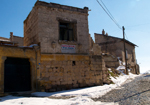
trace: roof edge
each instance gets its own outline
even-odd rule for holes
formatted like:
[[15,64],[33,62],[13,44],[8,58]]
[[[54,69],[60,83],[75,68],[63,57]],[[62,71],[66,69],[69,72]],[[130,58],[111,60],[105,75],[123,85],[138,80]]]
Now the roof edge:
[[[122,42],[124,39],[122,38],[111,36],[107,35],[109,36],[105,35],[96,33],[93,34],[96,35],[100,35],[105,37],[109,37],[121,40]],[[139,47],[137,45],[125,39],[126,44],[127,43],[130,44],[134,46]]]

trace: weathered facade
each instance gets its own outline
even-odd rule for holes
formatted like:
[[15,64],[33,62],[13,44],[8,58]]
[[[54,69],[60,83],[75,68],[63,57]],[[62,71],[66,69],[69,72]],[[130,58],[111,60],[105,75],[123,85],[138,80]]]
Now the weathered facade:
[[101,85],[103,84],[102,71],[102,66],[105,66],[103,61],[102,60],[101,56],[94,56],[90,57],[86,55],[58,55],[54,54],[48,55],[43,54],[41,55],[41,59],[40,72],[41,70],[40,85],[41,91],[56,91],[74,88],[84,87],[97,85]]
[[[106,35],[104,30],[103,29],[102,34],[96,34],[95,32],[95,43],[99,45],[100,47],[101,45],[101,50],[104,55],[104,57],[106,64],[107,67],[113,67],[115,68],[119,66],[120,64],[119,65],[119,60],[123,62],[123,63],[125,62],[124,45],[124,41],[123,39],[111,36],[108,36],[107,32]],[[135,50],[135,46],[138,46],[132,43],[127,40],[125,40],[126,49],[126,53],[128,68],[130,68],[132,73],[139,74],[139,67],[136,61]]]
[[10,32],[10,40],[11,42],[15,42],[18,43],[18,46],[24,46],[24,38],[22,37],[17,36],[13,35],[13,32]]
[[67,6],[51,3],[42,2],[37,1],[34,7],[24,22],[24,45],[27,46],[40,43],[40,48],[41,58],[39,67],[40,71],[40,78],[38,78],[39,91],[57,91],[67,89],[82,87],[97,85],[102,85],[103,81],[102,70],[106,70],[104,66],[105,66],[101,56],[97,57],[93,56],[89,56],[89,40],[88,17],[88,8],[84,7],[83,9],[74,7]]
[[[2,45],[0,46],[1,56],[0,65],[1,63],[0,69],[1,75],[0,93],[3,94],[11,92],[26,91],[32,91],[30,92],[39,91],[56,91],[74,88],[85,87],[89,86],[102,85],[107,79],[107,70],[105,66],[105,63],[102,56],[101,57],[100,47],[92,43],[94,51],[90,51],[91,43],[89,36],[88,21],[88,8],[84,7],[83,9],[74,7],[66,6],[58,4],[42,2],[43,1],[37,1],[34,6],[32,10],[25,20],[24,23],[24,37],[20,41],[24,38],[24,45],[29,47],[19,47],[20,45],[12,41],[14,40],[19,41],[16,37],[14,39],[13,33],[10,33],[10,42],[2,42]],[[17,63],[10,62],[13,60],[19,63],[18,65],[24,67],[22,66],[30,67],[30,71],[28,67],[25,69],[29,72],[25,75],[30,78],[31,78],[28,82],[28,88],[19,87],[23,90],[7,88],[8,83],[12,87],[16,87],[16,84],[10,84],[8,77],[4,78],[5,72],[3,71],[8,71],[9,69],[4,70],[7,65],[18,66]],[[21,86],[20,80],[23,80],[18,77],[20,70],[15,68],[12,71],[12,77],[16,75],[17,86]],[[26,65],[22,65],[24,61]],[[21,70],[24,71],[24,69]]]
[[[85,87],[89,86],[102,85],[108,81],[108,75],[106,66],[110,66],[109,60],[111,62],[111,66],[118,65],[117,59],[112,56],[106,56],[102,54],[105,53],[110,52],[110,55],[113,55],[117,57],[124,58],[122,48],[122,44],[121,40],[117,40],[110,37],[106,38],[97,34],[95,34],[95,44],[89,34],[88,23],[88,7],[79,8],[68,6],[52,3],[48,3],[40,1],[37,1],[31,11],[27,17],[24,22],[24,38],[14,36],[12,32],[10,34],[10,38],[8,42],[6,38],[5,41],[0,41],[0,95],[2,95],[13,92],[28,91],[32,92],[39,91],[47,91],[47,92],[64,90],[74,88]],[[115,43],[109,45],[105,43],[107,38],[108,39]],[[135,51],[133,46],[128,43],[127,42],[129,50]],[[104,46],[101,46],[101,44],[104,43]],[[24,43],[24,47],[19,47],[23,45]],[[22,85],[23,82],[26,86]],[[120,46],[117,46],[119,42]],[[16,82],[13,84],[14,80]],[[133,63],[135,64],[135,60]]]
[[[27,46],[31,45],[32,44],[37,44],[40,42],[41,49],[41,53],[77,53],[88,54],[89,52],[89,41],[88,34],[89,36],[88,21],[88,8],[86,7],[84,7],[84,9],[67,6],[61,5],[60,4],[48,3],[39,1],[35,3],[35,5],[25,21],[24,22],[24,45]],[[74,50],[68,51],[66,51],[61,48],[65,45],[70,45],[74,46]]]
[[10,32],[10,38],[8,38],[0,37],[0,41],[6,41],[11,43],[12,42],[19,44],[17,45],[19,46],[23,46],[24,44],[23,45],[24,42],[23,37],[21,37],[13,35],[13,32]]
[[[36,58],[36,55],[39,55],[39,53],[36,53],[35,50],[36,49],[24,47],[21,48],[13,45],[12,46],[8,45],[0,45],[0,95],[2,95],[6,94],[10,92],[15,92],[26,91],[35,91],[36,89],[36,78],[40,75],[38,70],[36,68],[36,61],[40,61]],[[24,62],[24,59],[28,64],[29,65],[21,64],[22,61],[23,63]],[[27,67],[25,66],[29,66],[29,68],[27,69],[23,69]],[[26,88],[26,86],[28,87],[29,85],[29,88]],[[27,71],[29,71],[30,72],[25,72]],[[29,82],[30,84],[26,83]],[[30,75],[30,77],[27,76]],[[21,61],[19,62],[17,61]],[[22,72],[23,70],[24,72]],[[25,84],[27,85],[24,85]]]

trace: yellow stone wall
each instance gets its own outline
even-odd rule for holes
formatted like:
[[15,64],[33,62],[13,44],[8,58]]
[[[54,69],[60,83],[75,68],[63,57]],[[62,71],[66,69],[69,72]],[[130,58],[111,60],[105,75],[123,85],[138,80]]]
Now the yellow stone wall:
[[[3,95],[4,93],[4,65],[5,61],[7,58],[8,57],[24,58],[28,58],[29,59],[31,70],[30,68],[31,72],[31,81],[32,91],[35,91],[36,85],[35,87],[36,83],[36,54],[34,49],[30,48],[12,47],[14,46],[0,46],[0,95]],[[37,77],[39,77],[39,72],[37,72]],[[39,58],[39,54],[38,52],[38,56]],[[38,69],[37,71],[39,71]]]
[[[39,82],[40,86],[40,91],[56,91],[74,88],[90,86],[97,85],[102,85],[102,59],[97,60],[97,58],[93,58],[87,55],[78,55],[56,54],[42,54],[41,57],[40,67],[40,71],[41,73]],[[75,65],[72,63],[75,62]]]
[[31,68],[31,80],[32,92],[37,91],[56,91],[69,89],[74,88],[84,87],[97,85],[101,85],[103,84],[103,80],[105,77],[104,73],[105,71],[105,65],[103,60],[101,56],[78,55],[64,54],[40,54],[39,50],[38,52],[37,50],[37,61],[36,58],[36,54],[35,49],[31,48],[12,47],[8,46],[0,46],[0,95],[4,95],[4,64],[7,57],[27,58],[29,59]]

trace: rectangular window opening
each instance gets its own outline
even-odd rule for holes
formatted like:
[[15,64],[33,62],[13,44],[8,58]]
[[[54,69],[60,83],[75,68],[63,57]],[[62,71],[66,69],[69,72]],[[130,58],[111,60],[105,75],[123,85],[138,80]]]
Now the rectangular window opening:
[[76,41],[76,36],[75,27],[75,23],[63,22],[59,22],[59,40],[72,41]]
[[76,62],[74,61],[72,61],[72,66],[75,66],[76,64]]

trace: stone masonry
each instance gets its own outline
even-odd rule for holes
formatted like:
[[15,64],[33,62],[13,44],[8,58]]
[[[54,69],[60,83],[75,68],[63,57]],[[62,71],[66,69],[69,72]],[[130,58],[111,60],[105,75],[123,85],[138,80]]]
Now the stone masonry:
[[[35,54],[35,49],[26,47],[23,48],[15,46],[1,45],[0,46],[0,96],[2,96],[7,94],[9,93],[5,93],[4,90],[5,86],[4,88],[4,73],[5,67],[4,69],[6,59],[8,58],[6,57],[20,58],[24,58],[29,59],[30,64],[31,78],[31,91],[36,91],[36,78],[39,78],[40,74],[39,69],[36,69],[36,60],[39,62],[39,59],[35,59],[37,58],[35,57],[36,53]],[[37,55],[38,55],[38,58],[40,58],[39,56],[39,52]],[[10,77],[9,79],[11,79]]]
[[[95,32],[95,43],[99,45],[101,48],[102,53],[105,53],[106,55],[104,56],[105,61],[107,66],[109,67],[113,67],[115,68],[119,66],[119,64],[118,59],[119,59],[123,62],[125,62],[124,51],[124,44],[123,39],[111,36],[108,36],[108,34],[105,34],[105,31],[103,29],[102,34],[96,34]],[[139,67],[136,61],[135,51],[135,47],[136,45],[126,40],[125,41],[126,47],[127,59],[126,57],[127,61],[128,68],[130,68],[132,73],[137,74],[139,74]],[[108,55],[110,56],[106,56],[107,55]],[[118,65],[117,63],[118,61]],[[111,56],[113,57],[110,57]]]
[[[95,34],[95,44],[90,36],[89,32],[88,23],[88,7],[80,8],[63,5],[53,3],[49,3],[37,0],[33,8],[27,17],[24,22],[24,38],[13,36],[12,31],[10,34],[10,42],[6,41],[2,41],[0,47],[0,82],[0,95],[4,95],[4,69],[5,61],[8,57],[21,58],[25,58],[29,59],[31,71],[31,92],[38,91],[46,91],[48,92],[64,90],[74,88],[79,88],[83,87],[99,85],[103,85],[103,83],[108,83],[108,71],[105,62],[106,58],[103,54],[105,46],[99,46],[100,41],[106,38],[100,38],[99,35]],[[117,49],[114,48],[118,45],[111,45],[109,50],[118,51],[120,47]],[[19,42],[19,46],[22,46],[23,43],[25,47],[19,47],[12,42],[14,41]],[[133,46],[127,45],[131,50],[135,48]],[[123,55],[122,52],[119,52],[120,55]],[[138,65],[135,66],[138,68]],[[9,44],[12,43],[12,45]]]
[[[28,46],[32,44],[37,44],[39,41],[41,44],[41,53],[61,53],[61,46],[62,44],[75,45],[76,47],[76,53],[81,53],[88,54],[89,52],[89,40],[88,35],[89,37],[88,20],[88,8],[86,7],[84,7],[84,9],[73,7],[61,5],[60,4],[41,2],[43,1],[37,1],[35,4],[35,5],[25,21],[24,22],[24,40],[25,46]],[[75,36],[76,40],[72,41],[60,40],[59,37],[59,22],[61,22],[61,21],[74,24]],[[53,45],[54,43],[54,47],[52,47]]]
[[23,46],[24,44],[24,38],[22,37],[17,36],[13,35],[13,32],[10,32],[10,40],[11,42],[15,42],[18,43],[18,46]]
[[89,56],[77,55],[42,55],[41,58],[41,63],[40,67],[41,73],[41,78],[39,82],[40,86],[40,91],[56,91],[74,88],[84,87],[98,85],[102,85],[103,83],[103,78],[102,73],[104,68],[105,71],[105,65],[103,61],[102,60],[101,56],[93,56],[90,58]]
[[39,67],[40,71],[40,78],[38,78],[38,86],[39,91],[56,91],[74,88],[91,86],[98,85],[102,85],[105,80],[106,76],[105,74],[106,72],[105,64],[101,55],[101,50],[99,46],[94,46],[94,52],[89,53],[92,45],[89,33],[88,24],[88,7],[79,8],[68,6],[52,3],[48,3],[41,1],[37,1],[34,6],[32,10],[24,22],[24,45],[29,46],[33,44],[40,44],[40,63]]

